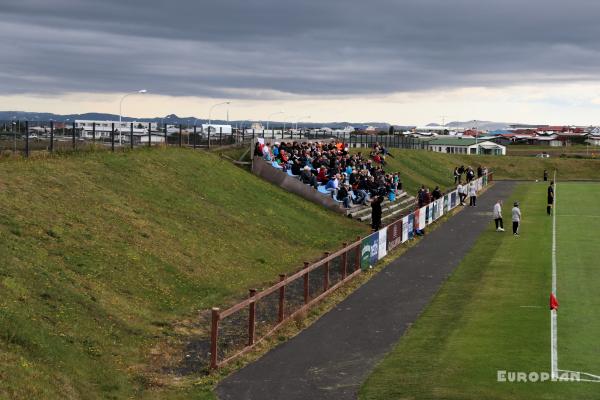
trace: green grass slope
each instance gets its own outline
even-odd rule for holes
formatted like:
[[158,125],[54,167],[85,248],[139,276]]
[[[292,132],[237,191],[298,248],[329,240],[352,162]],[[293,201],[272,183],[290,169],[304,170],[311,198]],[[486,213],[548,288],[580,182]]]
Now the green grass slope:
[[23,399],[85,399],[174,398],[187,391],[169,386],[158,388],[146,375],[150,350],[176,334],[177,321],[197,319],[197,311],[245,296],[248,288],[275,280],[278,273],[297,269],[305,259],[312,259],[365,231],[367,227],[320,208],[259,179],[212,154],[172,148],[145,150],[116,154],[103,152],[31,161],[8,161],[0,164],[0,398]]
[[600,180],[600,160],[560,158],[544,158],[509,156],[475,156],[439,153],[419,150],[411,150],[389,149],[393,157],[387,157],[387,171],[399,171],[405,188],[413,195],[421,184],[431,187],[438,185],[444,189],[453,186],[453,168],[459,165],[472,166],[475,170],[478,165],[483,165],[494,171],[494,178],[499,179],[526,180],[542,179],[544,169],[550,171],[557,170],[562,180]]
[[[395,348],[376,368],[361,388],[359,398],[363,400],[387,399],[511,399],[598,399],[598,383],[535,382],[521,383],[497,382],[497,371],[550,372],[550,319],[548,304],[551,287],[551,219],[545,212],[546,184],[519,184],[504,210],[506,233],[495,232],[492,221],[475,246],[444,285],[423,314],[401,339]],[[593,276],[590,265],[573,265],[578,270],[588,270],[587,274],[568,275],[569,264],[559,262],[559,297],[563,303],[559,312],[559,369],[587,368],[590,373],[598,373],[597,324],[588,322],[597,306],[597,301],[590,291],[598,285],[597,274]],[[520,200],[523,214],[521,236],[515,238],[510,231],[510,206],[512,199]],[[580,308],[574,315],[562,317],[569,309],[570,298]],[[567,227],[560,237],[577,236],[578,228]],[[595,247],[586,239],[585,261]],[[583,208],[572,213],[585,213]],[[559,253],[562,247],[559,237]],[[570,334],[574,340],[566,339]]]

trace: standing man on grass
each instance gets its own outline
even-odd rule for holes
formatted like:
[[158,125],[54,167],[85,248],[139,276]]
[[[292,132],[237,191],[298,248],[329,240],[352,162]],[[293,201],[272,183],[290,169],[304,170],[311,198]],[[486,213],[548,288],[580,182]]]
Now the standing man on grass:
[[549,187],[548,185],[547,194],[547,214],[550,215],[552,210],[554,197],[554,190],[553,186],[555,181],[551,181]]
[[519,236],[519,227],[521,220],[521,213],[518,202],[514,202],[514,206],[512,209],[512,217],[513,235],[515,236]]
[[496,230],[496,231],[500,232],[504,232],[502,214],[502,200],[498,200],[494,206],[493,209],[493,217],[495,222]]

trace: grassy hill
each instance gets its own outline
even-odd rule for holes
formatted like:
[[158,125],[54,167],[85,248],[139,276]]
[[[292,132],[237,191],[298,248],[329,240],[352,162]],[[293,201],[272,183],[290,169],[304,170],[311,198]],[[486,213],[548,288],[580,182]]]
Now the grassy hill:
[[438,185],[443,188],[452,186],[454,182],[452,173],[455,166],[462,165],[475,167],[483,165],[494,171],[495,179],[529,180],[542,179],[544,169],[551,171],[557,168],[562,180],[600,180],[600,160],[567,158],[545,158],[510,156],[476,156],[438,153],[416,150],[407,150],[391,149],[392,157],[388,157],[386,171],[399,171],[405,188],[410,193],[414,193],[421,184],[431,187]]
[[27,161],[7,161],[0,163],[0,344],[0,398],[23,399],[62,399],[187,398],[187,388],[158,381],[148,371],[154,367],[152,357],[180,335],[185,335],[184,322],[197,320],[197,311],[245,296],[248,288],[276,279],[278,273],[297,269],[305,259],[311,259],[366,231],[367,227],[322,209],[275,187],[209,153],[172,148],[112,154],[103,152]]

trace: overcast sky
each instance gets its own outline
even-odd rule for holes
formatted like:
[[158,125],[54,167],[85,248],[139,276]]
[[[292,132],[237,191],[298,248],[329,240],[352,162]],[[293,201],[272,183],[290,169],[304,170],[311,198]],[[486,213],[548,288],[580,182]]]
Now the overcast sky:
[[311,115],[311,120],[383,121],[397,123],[423,123],[447,119],[489,119],[509,121],[565,123],[600,123],[600,23],[600,2],[593,0],[500,0],[319,0],[218,0],[210,1],[187,0],[0,0],[0,109],[69,113],[93,111],[117,112],[120,94],[143,88],[150,94],[127,99],[125,114],[135,116],[157,116],[171,113],[206,117],[211,104],[231,99],[230,113],[233,118],[265,119],[272,112],[283,110],[290,119]]

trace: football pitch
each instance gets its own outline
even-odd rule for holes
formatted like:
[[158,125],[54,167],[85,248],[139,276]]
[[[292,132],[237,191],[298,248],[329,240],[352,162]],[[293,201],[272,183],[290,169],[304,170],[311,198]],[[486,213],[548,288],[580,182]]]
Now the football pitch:
[[[553,282],[553,255],[552,250],[553,218],[546,214],[546,182],[518,184],[511,198],[504,203],[503,212],[506,232],[496,232],[490,214],[490,226],[439,292],[423,314],[368,378],[360,392],[360,399],[600,399],[600,382],[594,382],[600,374],[600,251],[598,246],[600,229],[600,183],[559,183],[556,190],[556,294],[560,305],[557,312],[555,351],[559,376],[564,376],[565,371],[577,372],[567,377],[577,381],[551,381],[551,356],[553,352],[549,299]],[[520,237],[514,237],[510,231],[510,210],[514,201],[520,201],[523,217]]]

